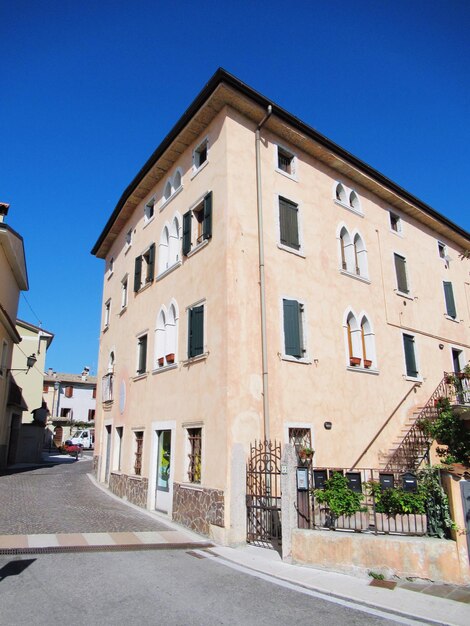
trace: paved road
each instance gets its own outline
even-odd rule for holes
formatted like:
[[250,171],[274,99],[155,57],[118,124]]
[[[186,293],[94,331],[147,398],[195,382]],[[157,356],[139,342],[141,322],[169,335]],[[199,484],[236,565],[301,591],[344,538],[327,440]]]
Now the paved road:
[[86,456],[80,460],[0,476],[0,534],[12,535],[52,533],[119,532],[158,531],[168,529],[165,525],[110,497],[94,486],[86,475],[92,470],[91,456]]
[[315,625],[384,626],[403,622],[385,619],[295,591],[229,568],[207,558],[199,559],[184,551],[136,552],[41,555],[36,558],[13,559],[0,556],[0,584],[1,604],[0,623],[10,626],[55,626],[73,622],[103,626],[163,625],[168,626],[207,626],[218,625],[271,626],[301,624]]

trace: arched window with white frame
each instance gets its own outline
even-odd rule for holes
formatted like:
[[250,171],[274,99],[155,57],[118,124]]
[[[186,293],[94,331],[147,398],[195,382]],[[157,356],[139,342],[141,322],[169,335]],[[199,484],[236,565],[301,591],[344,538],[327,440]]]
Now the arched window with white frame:
[[165,186],[164,191],[163,197],[165,202],[171,197],[172,193],[172,186],[170,180],[168,180]]
[[344,187],[341,183],[337,183],[335,192],[336,198],[336,200],[344,204],[346,203],[346,191]]
[[166,316],[164,307],[162,307],[158,315],[157,320],[155,331],[155,347],[154,368],[163,367],[165,363],[166,335]]
[[169,232],[169,246],[168,263],[168,267],[172,266],[180,260],[180,222],[178,216],[175,216],[171,224]]
[[176,304],[172,303],[169,307],[165,325],[165,360],[166,364],[171,364],[176,362],[177,358],[177,324],[178,316]]
[[174,191],[177,191],[182,185],[182,175],[180,170],[178,169],[175,174],[173,180],[173,187]]
[[368,274],[367,251],[364,242],[360,234],[356,233],[354,237],[354,273],[364,278],[368,278]]
[[361,207],[358,195],[357,194],[353,189],[350,193],[349,198],[349,206],[354,210],[358,212],[361,212]]
[[370,323],[368,317],[364,314],[361,319],[361,340],[362,350],[363,366],[366,368],[376,368],[375,337]]
[[348,354],[348,364],[351,366],[361,366],[362,360],[361,329],[357,321],[355,314],[351,311],[349,311],[346,317],[345,329],[346,335]]
[[169,266],[169,230],[167,225],[165,225],[162,231],[159,244],[159,259],[158,264],[159,274],[163,274]]
[[111,351],[109,355],[108,364],[108,374],[113,374],[114,372],[115,356],[114,351]]
[[354,259],[354,246],[347,228],[344,225],[339,232],[340,258],[341,256],[341,269],[345,271],[353,273],[355,260]]

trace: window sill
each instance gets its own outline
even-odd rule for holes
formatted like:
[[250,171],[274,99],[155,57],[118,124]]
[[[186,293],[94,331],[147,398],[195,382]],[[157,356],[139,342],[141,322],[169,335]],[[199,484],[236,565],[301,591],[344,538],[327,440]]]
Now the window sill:
[[404,237],[402,232],[399,232],[394,230],[390,228],[389,229],[390,233],[403,239]]
[[461,322],[457,319],[452,317],[447,314],[444,314],[445,319],[446,319],[457,324],[458,324]]
[[122,307],[118,315],[121,316],[127,311],[127,305],[123,307]]
[[169,274],[182,264],[182,260],[178,260],[178,261],[168,268],[166,269],[162,272],[156,277],[156,281],[160,280]]
[[209,239],[206,239],[201,242],[202,243],[197,244],[197,246],[186,255],[187,257],[188,258],[189,258],[194,255],[207,245],[208,245],[209,241]]
[[199,172],[201,172],[209,163],[208,158],[199,168],[195,169],[194,168],[190,177],[191,180],[195,178]]
[[336,204],[344,208],[361,217],[364,217],[364,213],[361,211],[356,209],[351,206],[340,201],[336,199],[334,199],[335,204]]
[[281,360],[291,362],[309,365],[313,362],[307,357],[297,358],[293,356],[283,354],[285,355],[281,355]]
[[127,254],[132,247],[132,243],[128,244],[125,244],[124,254],[127,255]]
[[281,169],[280,169],[276,167],[275,170],[278,173],[282,175],[295,182],[298,182],[298,178],[297,178],[296,174],[290,174]]
[[378,369],[370,368],[366,368],[359,366],[348,366],[346,367],[347,371],[356,371],[362,373],[373,375],[379,375],[379,371]]
[[367,284],[371,284],[371,280],[367,278],[362,276],[348,271],[341,268],[340,273],[351,278],[358,280]]
[[301,248],[298,250],[289,246],[287,246],[281,243],[278,243],[277,246],[280,249],[293,254],[302,258],[306,258],[306,256],[303,252]]
[[204,488],[199,484],[201,483],[179,483],[180,488],[190,490],[202,492],[204,491]]
[[104,335],[109,329],[109,325],[107,325],[103,327],[102,332]]
[[136,295],[141,293],[147,289],[152,285],[153,281],[148,281],[145,285],[140,288],[139,291],[133,293]]
[[138,374],[131,379],[135,382],[146,378],[147,378],[148,374],[148,372],[143,372],[145,373]]
[[159,373],[174,369],[177,369],[178,365],[178,362],[170,364],[169,364],[156,368],[151,371],[152,375],[159,374]]
[[411,301],[414,301],[415,298],[411,295],[409,293],[405,293],[400,291],[397,289],[394,290],[397,296],[407,299]]
[[181,186],[176,190],[173,193],[169,198],[164,201],[159,210],[160,212],[164,210],[166,207],[171,201],[174,198],[182,191],[183,187],[183,185],[179,185]]
[[191,365],[193,363],[205,360],[209,355],[209,352],[205,352],[201,354],[193,357],[189,357],[184,361],[182,361],[183,364],[187,366]]
[[420,383],[420,385],[423,381],[422,377],[412,377],[405,374],[403,376],[404,380],[416,383]]
[[150,218],[145,220],[144,223],[143,227],[144,229],[154,221],[155,217],[155,215],[154,215]]
[[114,274],[114,271],[110,271],[109,273],[108,271],[107,280],[110,280]]

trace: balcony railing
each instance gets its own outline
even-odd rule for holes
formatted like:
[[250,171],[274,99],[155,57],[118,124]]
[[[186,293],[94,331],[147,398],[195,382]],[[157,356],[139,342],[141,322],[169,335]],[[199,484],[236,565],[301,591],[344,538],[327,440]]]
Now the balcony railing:
[[110,373],[103,376],[102,381],[102,403],[108,403],[113,402],[113,382],[114,374]]
[[[307,465],[304,469],[308,474],[308,491],[298,492],[297,508],[298,512],[298,528],[322,530],[322,529],[379,534],[425,535],[427,531],[427,518],[426,514],[416,513],[390,515],[382,511],[384,507],[377,500],[381,498],[377,494],[391,488],[401,487],[405,493],[416,491],[417,483],[415,475],[409,472],[399,473],[375,469],[361,469],[313,468]],[[315,495],[315,489],[325,489],[325,482],[333,476],[336,471],[347,478],[349,489],[357,494],[362,494],[361,510],[351,515],[334,515],[327,504],[319,502]]]

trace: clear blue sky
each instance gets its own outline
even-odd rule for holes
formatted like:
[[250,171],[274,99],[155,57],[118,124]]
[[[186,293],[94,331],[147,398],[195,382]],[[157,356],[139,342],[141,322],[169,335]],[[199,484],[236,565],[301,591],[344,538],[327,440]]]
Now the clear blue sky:
[[21,297],[19,316],[56,334],[46,364],[59,371],[79,372],[87,364],[96,372],[101,310],[103,263],[89,254],[121,193],[216,69],[221,66],[369,164],[466,229],[470,231],[470,85],[470,2],[466,0],[297,1],[185,1],[173,2],[134,0],[0,0],[0,134],[0,200],[11,204],[8,223],[24,236],[31,290]]

